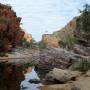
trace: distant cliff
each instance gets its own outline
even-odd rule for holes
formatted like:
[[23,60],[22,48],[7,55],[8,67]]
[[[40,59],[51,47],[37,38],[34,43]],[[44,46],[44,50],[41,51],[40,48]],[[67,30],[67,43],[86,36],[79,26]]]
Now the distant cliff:
[[26,41],[30,43],[32,39],[32,35],[28,33],[26,33],[25,32],[24,37],[26,40]]
[[60,44],[63,39],[66,38],[65,36],[69,37],[67,36],[73,36],[73,33],[76,28],[76,20],[77,18],[76,17],[72,19],[66,26],[61,29],[57,31],[52,34],[44,34],[42,37],[42,42],[46,44],[47,46],[52,47],[58,47],[56,48],[60,47]]
[[44,34],[42,37],[42,43],[43,43],[48,47],[54,47],[58,48],[59,47],[58,40],[56,37],[51,34]]

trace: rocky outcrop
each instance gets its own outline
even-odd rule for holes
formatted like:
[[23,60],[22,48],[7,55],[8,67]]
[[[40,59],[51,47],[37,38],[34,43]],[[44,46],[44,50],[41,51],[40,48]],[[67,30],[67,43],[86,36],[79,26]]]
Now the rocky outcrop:
[[53,70],[49,72],[46,76],[46,80],[54,82],[57,81],[61,83],[65,83],[71,80],[75,80],[77,77],[81,75],[81,72],[77,71],[65,70],[60,69],[56,68],[53,69]]
[[73,48],[73,51],[78,54],[80,54],[86,56],[90,56],[90,47],[86,47],[78,44],[75,44]]
[[[39,90],[72,90],[72,89],[71,85],[67,84],[60,85],[56,84],[58,85],[52,85],[40,87],[42,88]],[[75,88],[75,90],[76,90],[76,89]]]
[[28,33],[26,33],[24,34],[24,38],[25,38],[27,42],[31,42],[32,38],[32,35]]
[[63,40],[64,39],[66,38],[67,40],[68,36],[73,36],[73,33],[76,28],[76,21],[77,17],[76,17],[72,19],[66,26],[61,29],[57,31],[52,34],[44,34],[42,37],[42,42],[46,44],[46,46],[50,47],[59,48],[60,47]]
[[90,70],[88,70],[86,74],[87,77],[90,77]]
[[78,85],[67,83],[69,84],[58,84],[52,85],[48,85],[41,87],[41,89],[39,90],[82,90],[80,86]]
[[85,58],[85,56],[83,56],[76,54],[72,52],[70,52],[64,49],[58,48],[46,48],[48,49],[44,49],[40,51],[40,60],[38,64],[38,68],[45,69],[49,69],[49,70],[54,68],[54,67],[58,68],[62,68],[63,69],[67,68],[75,62],[80,60],[78,59],[81,58]]
[[50,47],[59,48],[59,44],[58,41],[59,43],[58,39],[51,34],[44,34],[42,37],[42,43],[43,43],[48,47]]
[[36,65],[36,69],[41,78],[44,78],[47,73],[54,68],[65,69],[69,69],[72,65],[77,63],[80,62],[81,59],[86,59],[86,60],[90,57],[79,55],[80,54],[76,54],[72,52],[68,51],[64,49],[58,48],[46,48],[48,49],[44,49],[40,51],[40,56],[39,54],[40,59]]
[[16,12],[13,11],[11,7],[11,6],[0,4],[0,50],[2,51],[6,51],[11,50],[12,47],[14,47],[19,44],[20,40],[22,39],[24,35],[24,30],[23,32],[20,26],[20,24],[21,18],[19,17],[17,17]]

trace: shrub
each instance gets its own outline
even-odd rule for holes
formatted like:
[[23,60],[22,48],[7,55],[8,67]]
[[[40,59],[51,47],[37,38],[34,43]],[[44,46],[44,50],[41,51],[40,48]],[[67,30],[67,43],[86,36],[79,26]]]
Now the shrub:
[[[86,44],[90,44],[90,5],[86,4],[83,10],[79,12],[82,14],[77,18],[76,25],[76,30],[81,34],[80,37],[84,38],[81,40],[85,40],[83,41],[88,43]],[[78,36],[77,34],[76,36]]]
[[75,44],[76,40],[73,35],[69,34],[70,33],[65,33],[61,39],[60,43],[61,47],[68,49],[72,49],[74,44]]
[[34,49],[38,47],[38,46],[37,42],[33,39],[32,38],[31,42],[28,42],[24,37],[21,42],[25,48],[27,48]]
[[42,42],[39,42],[38,45],[39,49],[45,49],[46,48],[46,44]]
[[80,59],[80,61],[76,66],[75,64],[74,70],[78,70],[84,72],[88,70],[89,68],[90,70],[90,60],[86,59]]

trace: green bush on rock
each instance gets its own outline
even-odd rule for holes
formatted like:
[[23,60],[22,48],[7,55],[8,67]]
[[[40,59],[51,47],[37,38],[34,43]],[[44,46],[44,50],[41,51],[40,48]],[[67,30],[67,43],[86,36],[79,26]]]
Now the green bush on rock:
[[76,70],[80,71],[85,72],[90,69],[90,60],[88,59],[80,59],[80,62],[77,63],[72,66],[73,69]]
[[27,48],[34,49],[38,47],[38,45],[36,41],[32,38],[31,42],[28,42],[24,37],[21,41],[21,42],[25,48]]
[[76,40],[73,35],[69,34],[70,33],[65,33],[62,37],[60,43],[61,47],[65,48],[66,49],[72,49],[74,44],[75,44]]

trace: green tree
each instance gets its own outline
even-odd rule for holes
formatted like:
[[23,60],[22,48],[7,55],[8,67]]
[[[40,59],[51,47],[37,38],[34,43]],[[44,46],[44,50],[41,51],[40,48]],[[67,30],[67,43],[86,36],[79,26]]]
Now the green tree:
[[90,40],[90,5],[86,4],[84,7],[84,8],[81,12],[80,10],[81,15],[79,17],[76,22],[77,26],[77,30],[81,33],[82,36],[89,44]]
[[89,32],[90,34],[90,6],[87,4],[86,3],[84,10],[82,11],[82,15],[81,19],[82,23],[82,30],[86,32],[87,34]]

